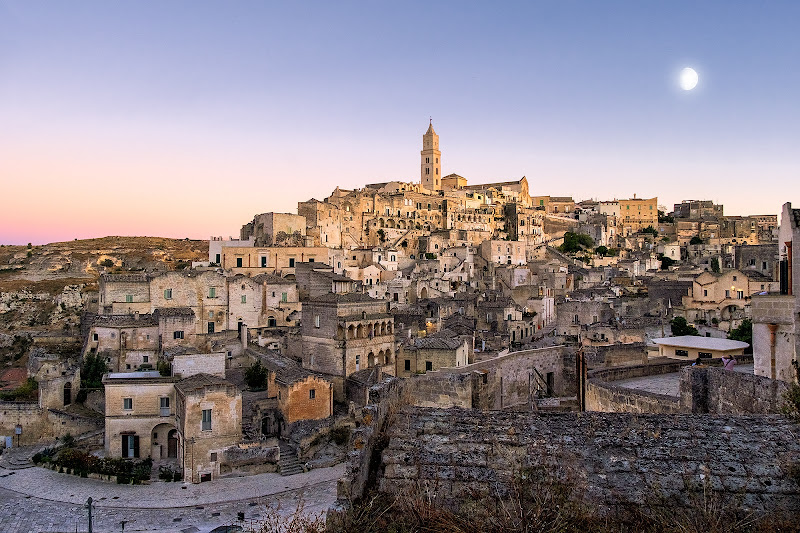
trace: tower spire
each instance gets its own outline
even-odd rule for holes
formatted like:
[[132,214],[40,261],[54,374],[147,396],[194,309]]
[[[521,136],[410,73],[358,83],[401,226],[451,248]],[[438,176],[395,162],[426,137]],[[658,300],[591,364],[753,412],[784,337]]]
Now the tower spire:
[[429,117],[429,127],[423,137],[423,149],[421,152],[421,185],[426,189],[430,191],[437,191],[442,189],[441,182],[441,153],[439,150],[439,137],[435,132],[432,126],[432,117]]

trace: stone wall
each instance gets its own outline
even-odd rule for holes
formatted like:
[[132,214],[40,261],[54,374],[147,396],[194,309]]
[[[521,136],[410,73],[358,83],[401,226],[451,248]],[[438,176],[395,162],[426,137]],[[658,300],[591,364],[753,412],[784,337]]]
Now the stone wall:
[[[430,372],[425,375],[433,379],[453,379],[446,376],[455,374],[474,375],[473,383],[471,407],[483,409],[502,409],[529,404],[531,399],[539,393],[544,394],[543,381],[551,374],[554,396],[563,395],[565,388],[563,376],[566,349],[563,345],[545,348],[513,352],[498,357],[461,367],[443,368],[436,372]],[[420,406],[423,400],[433,402],[436,398],[426,398],[418,394],[414,394],[415,404]],[[466,393],[455,392],[461,396]]]
[[614,381],[632,378],[678,372],[686,363],[682,361],[671,361],[658,364],[640,365],[625,367],[604,368],[589,372],[586,384],[586,411],[641,413],[678,413],[683,412],[679,398],[675,397],[621,387],[613,384]]
[[225,376],[226,353],[222,352],[218,353],[188,354],[174,356],[172,363],[172,371],[173,375],[180,375],[183,379],[199,373],[204,373],[224,378]]
[[444,504],[462,504],[467,498],[506,497],[523,472],[538,467],[576,485],[575,497],[613,512],[616,507],[670,496],[685,497],[688,488],[705,486],[732,499],[743,509],[800,512],[800,488],[788,472],[800,462],[800,443],[794,438],[800,427],[779,416],[637,415],[601,413],[540,414],[404,407],[387,427],[388,445],[382,452],[384,471],[378,479],[379,490],[395,494],[412,494],[420,490]]
[[53,409],[41,409],[36,402],[0,402],[0,436],[14,436],[14,445],[17,446],[17,439],[15,435],[15,428],[17,424],[22,425],[22,433],[19,439],[19,445],[28,445],[55,440],[69,433],[74,436],[103,428],[103,419],[80,416]]
[[784,395],[790,387],[786,382],[748,374],[727,371],[721,368],[693,367],[686,367],[681,370],[680,389],[682,407],[685,412],[742,415],[779,413],[784,402]]
[[665,414],[686,412],[681,405],[680,399],[676,397],[620,387],[613,384],[594,381],[588,381],[586,387],[586,411],[650,414],[660,413]]

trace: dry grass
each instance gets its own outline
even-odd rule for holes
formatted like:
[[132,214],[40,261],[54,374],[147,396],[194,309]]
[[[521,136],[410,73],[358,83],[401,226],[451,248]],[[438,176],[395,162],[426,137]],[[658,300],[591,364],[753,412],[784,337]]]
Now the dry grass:
[[391,532],[426,533],[430,532],[467,533],[482,531],[501,533],[570,533],[574,532],[625,533],[633,532],[650,533],[800,533],[800,523],[795,516],[776,514],[759,514],[743,511],[738,499],[702,488],[688,491],[683,499],[656,497],[642,505],[622,504],[612,511],[601,512],[580,502],[576,495],[576,486],[567,481],[556,480],[540,471],[532,471],[517,480],[508,494],[502,498],[468,498],[446,506],[437,501],[425,490],[408,491],[396,496],[374,493],[353,505],[349,511],[329,516],[327,531],[368,533]]

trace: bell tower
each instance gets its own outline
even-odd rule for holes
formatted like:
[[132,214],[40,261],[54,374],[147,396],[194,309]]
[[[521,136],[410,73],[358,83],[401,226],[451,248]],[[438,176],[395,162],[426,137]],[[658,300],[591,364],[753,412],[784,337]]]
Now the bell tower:
[[423,148],[421,152],[421,185],[426,189],[432,191],[437,191],[442,190],[441,179],[441,153],[439,150],[439,137],[432,128],[432,119],[426,132],[423,136]]

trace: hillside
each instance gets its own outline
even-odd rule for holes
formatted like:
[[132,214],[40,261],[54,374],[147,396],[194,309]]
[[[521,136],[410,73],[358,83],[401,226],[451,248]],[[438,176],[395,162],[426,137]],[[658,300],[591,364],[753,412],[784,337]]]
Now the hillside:
[[160,272],[185,268],[193,261],[204,261],[208,259],[208,241],[182,240],[153,237],[105,237],[101,238],[52,243],[39,246],[0,246],[0,363],[19,365],[25,362],[21,347],[28,347],[24,339],[45,333],[75,334],[86,303],[97,289],[97,282],[100,274],[133,271]]

